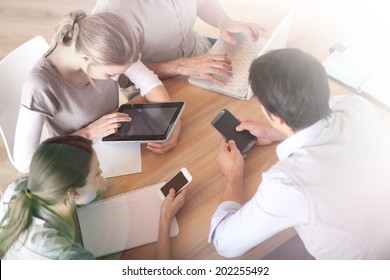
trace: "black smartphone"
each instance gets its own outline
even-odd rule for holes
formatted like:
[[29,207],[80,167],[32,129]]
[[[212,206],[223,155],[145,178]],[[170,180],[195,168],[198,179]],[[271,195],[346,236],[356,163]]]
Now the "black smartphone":
[[252,135],[249,131],[245,130],[240,132],[236,131],[236,127],[241,123],[231,112],[226,109],[222,109],[214,118],[211,123],[222,135],[226,140],[234,140],[238,148],[242,153],[246,153],[257,141],[256,137]]
[[181,192],[184,188],[188,186],[188,184],[192,181],[192,177],[186,168],[182,168],[179,172],[172,177],[164,186],[160,188],[159,193],[160,196],[163,200],[169,193],[170,188],[174,188],[176,192],[175,195],[176,195]]

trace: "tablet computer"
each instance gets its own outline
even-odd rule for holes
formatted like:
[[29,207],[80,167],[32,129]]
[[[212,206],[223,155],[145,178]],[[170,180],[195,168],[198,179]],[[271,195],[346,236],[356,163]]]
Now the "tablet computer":
[[127,113],[131,118],[131,122],[122,122],[120,127],[116,133],[103,137],[102,141],[127,141],[144,143],[151,142],[163,142],[168,139],[183,111],[185,106],[184,102],[169,102],[165,103],[132,104],[123,104],[117,111]]

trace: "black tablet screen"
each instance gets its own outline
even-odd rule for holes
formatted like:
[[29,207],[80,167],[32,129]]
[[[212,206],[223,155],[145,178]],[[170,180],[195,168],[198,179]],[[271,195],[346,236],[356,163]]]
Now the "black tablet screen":
[[126,113],[132,118],[131,122],[122,123],[118,134],[119,136],[134,135],[164,135],[176,111],[176,108],[153,108],[143,109],[131,108],[129,109],[125,109],[122,111]]
[[161,103],[139,104],[123,104],[118,111],[126,113],[131,117],[131,122],[122,122],[120,127],[117,132],[108,136],[103,138],[103,141],[124,141],[147,142],[154,141],[161,142],[167,139],[181,113],[184,106],[184,102],[173,102],[169,103]]

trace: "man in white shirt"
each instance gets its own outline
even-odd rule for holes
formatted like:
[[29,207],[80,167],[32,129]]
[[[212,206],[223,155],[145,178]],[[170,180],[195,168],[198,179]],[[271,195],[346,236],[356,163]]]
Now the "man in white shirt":
[[329,101],[329,89],[327,76],[320,62],[304,52],[294,49],[284,49],[272,52],[258,58],[252,64],[249,77],[252,89],[260,103],[262,109],[270,124],[261,124],[253,120],[246,119],[237,127],[238,131],[246,129],[258,138],[257,144],[262,145],[283,140],[277,147],[278,162],[266,172],[262,174],[262,181],[255,195],[249,201],[245,201],[243,193],[243,177],[244,159],[233,141],[226,142],[222,139],[218,161],[227,181],[221,202],[212,218],[209,240],[213,242],[219,254],[229,258],[239,256],[284,229],[294,227],[309,253],[316,259],[390,259],[390,206],[388,202],[390,195],[390,140],[375,111],[367,101],[357,96],[339,96]]

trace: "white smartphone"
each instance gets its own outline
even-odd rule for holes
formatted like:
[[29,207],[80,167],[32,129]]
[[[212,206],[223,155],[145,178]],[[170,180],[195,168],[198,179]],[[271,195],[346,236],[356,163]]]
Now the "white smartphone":
[[183,168],[177,173],[162,187],[160,189],[158,192],[160,197],[164,200],[167,195],[169,194],[169,189],[174,188],[176,192],[175,195],[176,195],[181,192],[184,188],[188,186],[188,184],[192,181],[192,177],[191,175],[186,168]]

